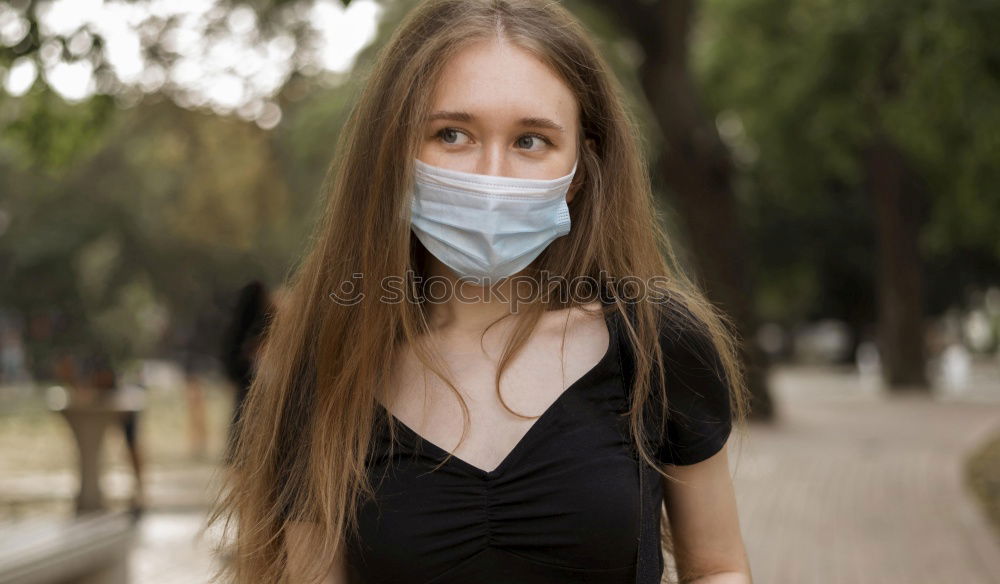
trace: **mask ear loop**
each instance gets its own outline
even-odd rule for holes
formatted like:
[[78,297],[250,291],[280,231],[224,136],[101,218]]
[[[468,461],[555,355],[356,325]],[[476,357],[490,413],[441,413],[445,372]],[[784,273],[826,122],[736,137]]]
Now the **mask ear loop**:
[[579,185],[577,172],[579,164],[580,157],[578,156],[571,171],[567,176],[571,176],[572,177],[567,188],[567,192],[571,192],[573,189],[575,184]]

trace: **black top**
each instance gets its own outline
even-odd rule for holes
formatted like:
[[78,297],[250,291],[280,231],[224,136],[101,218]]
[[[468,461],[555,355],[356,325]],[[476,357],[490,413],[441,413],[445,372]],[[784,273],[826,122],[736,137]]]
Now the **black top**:
[[[595,366],[567,388],[539,418],[496,469],[487,472],[455,456],[433,471],[449,453],[423,438],[380,406],[398,430],[398,440],[390,456],[388,432],[382,432],[368,464],[377,498],[362,505],[359,515],[359,537],[348,541],[347,555],[352,584],[397,583],[432,584],[548,584],[557,583],[658,584],[663,571],[659,517],[663,494],[662,477],[645,464],[639,465],[628,431],[628,378],[632,367],[618,313],[612,311],[606,318],[611,339],[605,355]],[[665,330],[660,336],[664,352],[671,414],[665,440],[653,444],[659,462],[686,466],[710,457],[722,448],[731,431],[728,385],[707,334]]]

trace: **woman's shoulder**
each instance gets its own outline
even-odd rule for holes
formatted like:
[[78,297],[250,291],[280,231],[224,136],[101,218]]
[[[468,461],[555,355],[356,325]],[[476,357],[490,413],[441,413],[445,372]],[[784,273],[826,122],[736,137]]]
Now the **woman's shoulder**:
[[[661,312],[657,330],[657,336],[663,360],[663,387],[654,362],[650,376],[651,395],[646,405],[652,421],[659,420],[660,397],[665,395],[667,416],[664,434],[656,440],[657,458],[665,464],[691,464],[701,461],[719,450],[729,436],[732,426],[732,391],[721,354],[717,347],[709,326],[684,305],[674,301]],[[631,370],[634,366],[629,343],[625,341],[623,347],[625,367]],[[631,398],[632,382],[628,378],[627,387]]]

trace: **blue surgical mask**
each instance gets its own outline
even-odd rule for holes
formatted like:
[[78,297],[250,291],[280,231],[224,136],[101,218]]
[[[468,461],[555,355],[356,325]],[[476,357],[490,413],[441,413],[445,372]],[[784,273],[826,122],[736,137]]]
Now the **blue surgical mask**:
[[569,210],[565,198],[577,167],[577,162],[569,174],[555,179],[528,179],[467,173],[436,167],[415,159],[415,177],[411,208],[411,228],[426,249],[458,275],[478,285],[493,284],[524,269],[555,239],[569,233],[571,225]]

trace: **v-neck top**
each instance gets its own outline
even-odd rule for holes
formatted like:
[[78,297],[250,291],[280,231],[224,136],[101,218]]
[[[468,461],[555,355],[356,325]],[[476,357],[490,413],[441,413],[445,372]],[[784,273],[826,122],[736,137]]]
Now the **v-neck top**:
[[[663,571],[659,521],[663,497],[662,477],[637,458],[628,430],[631,361],[617,312],[605,315],[610,337],[607,351],[597,364],[566,388],[533,424],[496,468],[486,472],[423,438],[380,405],[380,409],[397,429],[397,443],[391,445],[387,428],[378,433],[367,463],[376,497],[360,504],[358,536],[347,538],[347,561],[351,584],[551,584],[555,583],[658,584]],[[661,336],[666,360],[671,414],[664,439],[653,444],[658,461],[665,464],[693,464],[721,450],[730,432],[729,397],[724,377],[707,373],[706,365],[721,367],[707,340],[665,331]]]

